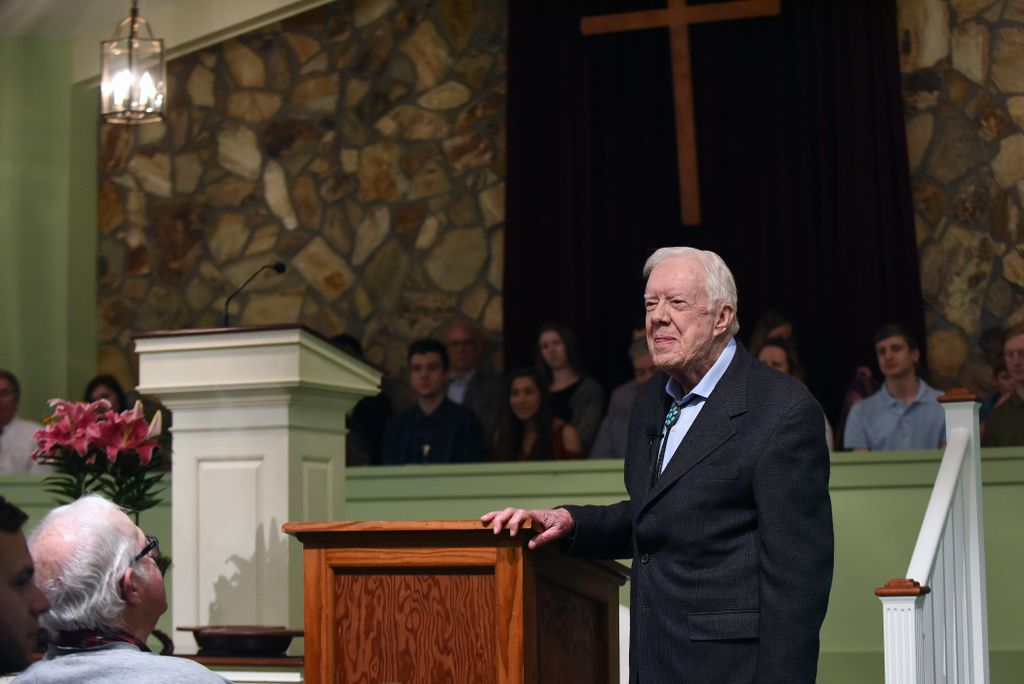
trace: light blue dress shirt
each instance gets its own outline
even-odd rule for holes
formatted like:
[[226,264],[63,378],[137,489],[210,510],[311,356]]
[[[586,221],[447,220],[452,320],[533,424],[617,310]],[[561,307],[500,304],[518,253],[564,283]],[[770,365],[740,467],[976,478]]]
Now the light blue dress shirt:
[[846,449],[866,448],[872,451],[930,449],[938,448],[945,443],[945,412],[938,400],[942,393],[919,378],[919,389],[913,401],[908,406],[889,393],[884,383],[876,393],[862,400],[853,406],[847,419],[843,441]]
[[684,395],[680,384],[671,377],[666,385],[665,391],[681,408],[679,417],[667,436],[662,467],[660,473],[664,471],[679,446],[699,414],[705,402],[720,381],[735,356],[736,344],[735,339],[730,339],[725,348],[710,369],[690,392]]
[[457,404],[463,404],[469,384],[476,372],[476,368],[461,378],[455,377],[453,374],[449,379],[446,394],[448,399]]

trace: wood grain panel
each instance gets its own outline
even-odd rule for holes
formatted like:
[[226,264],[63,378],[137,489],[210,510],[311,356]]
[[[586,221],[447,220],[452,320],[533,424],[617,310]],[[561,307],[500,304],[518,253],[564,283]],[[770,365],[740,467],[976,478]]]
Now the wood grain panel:
[[334,567],[430,567],[437,566],[454,567],[477,566],[493,566],[496,561],[496,549],[490,548],[393,548],[341,548],[327,550],[326,557],[328,564]]
[[583,684],[609,684],[608,660],[603,655],[609,651],[608,639],[607,610],[602,602],[556,585],[542,578],[538,578],[536,584],[537,629],[536,633],[539,682]]
[[527,600],[525,595],[523,553],[522,548],[505,547],[499,550],[495,568],[495,585],[497,606],[496,613],[495,633],[496,637],[493,644],[497,668],[496,676],[498,684],[523,684],[524,678],[525,607]]
[[400,682],[404,684],[497,684],[494,646],[496,613],[493,567],[472,569],[462,568],[448,572],[435,568],[403,568],[401,572],[335,570],[333,602],[336,618],[334,634],[334,681],[338,684],[379,684],[383,682]]
[[308,661],[305,670],[305,677],[308,684],[323,684],[330,681],[330,674],[333,670],[333,650],[327,640],[333,631],[334,619],[334,604],[330,600],[332,585],[332,578],[324,560],[325,550],[316,548],[306,548],[303,553],[304,575],[304,651]]

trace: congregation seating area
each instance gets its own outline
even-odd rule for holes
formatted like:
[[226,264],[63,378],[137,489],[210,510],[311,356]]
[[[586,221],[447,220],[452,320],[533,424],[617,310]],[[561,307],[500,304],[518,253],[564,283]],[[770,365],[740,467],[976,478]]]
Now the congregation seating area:
[[[835,573],[828,611],[822,630],[819,681],[828,684],[859,684],[883,681],[882,610],[873,590],[905,572],[939,466],[940,451],[832,455],[831,491],[836,537]],[[572,503],[611,503],[623,496],[621,465],[608,461],[408,466],[404,468],[347,468],[343,520],[472,519],[491,507],[513,501],[522,505],[545,506]],[[982,457],[992,682],[1013,682],[1024,665],[1024,635],[1017,608],[1024,603],[1024,590],[1017,579],[1024,556],[1019,540],[1018,521],[1024,517],[1024,447],[983,449]],[[48,498],[37,475],[10,476],[4,491],[36,520],[49,509]],[[226,599],[247,581],[246,574],[255,571],[250,557],[226,566],[219,590]],[[143,515],[142,526],[164,539],[171,539],[171,510],[167,502]],[[297,589],[301,580],[301,567],[294,567],[288,581]],[[168,594],[176,596],[175,568],[168,574]],[[158,625],[171,634],[170,612]],[[280,547],[297,551],[298,543],[288,539]],[[273,536],[263,529],[261,533],[265,549]],[[627,602],[628,582],[620,597]]]

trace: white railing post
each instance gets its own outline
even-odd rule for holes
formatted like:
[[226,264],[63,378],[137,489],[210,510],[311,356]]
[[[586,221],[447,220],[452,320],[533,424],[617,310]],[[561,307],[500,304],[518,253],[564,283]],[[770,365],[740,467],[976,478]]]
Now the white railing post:
[[976,396],[964,390],[952,390],[940,398],[946,413],[947,444],[905,579],[894,579],[875,591],[883,604],[883,614],[886,684],[989,684],[989,671],[980,441]]
[[965,574],[965,591],[960,600],[965,602],[966,633],[962,638],[965,660],[963,667],[971,683],[988,684],[990,680],[988,644],[986,570],[984,542],[984,523],[982,491],[980,435],[978,427],[979,405],[974,401],[953,400],[945,402],[947,435],[954,430],[966,428],[970,431],[970,438],[966,447],[960,482],[963,539],[962,543]]
[[924,673],[924,644],[925,635],[923,627],[922,607],[929,588],[911,580],[893,579],[884,586],[875,590],[883,605],[884,672],[886,684],[926,684]]

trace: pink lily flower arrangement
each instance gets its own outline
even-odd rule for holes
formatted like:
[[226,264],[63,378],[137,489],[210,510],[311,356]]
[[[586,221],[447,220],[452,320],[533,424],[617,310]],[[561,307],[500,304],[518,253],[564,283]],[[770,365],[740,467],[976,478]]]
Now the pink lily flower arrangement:
[[137,401],[132,409],[116,413],[105,399],[94,402],[71,402],[56,398],[49,401],[54,413],[45,421],[47,425],[33,436],[38,446],[32,457],[55,468],[57,475],[48,477],[49,490],[68,502],[90,492],[101,493],[134,514],[158,504],[154,490],[165,473],[161,457],[162,413],[157,411],[150,422],[146,420],[141,402]]

